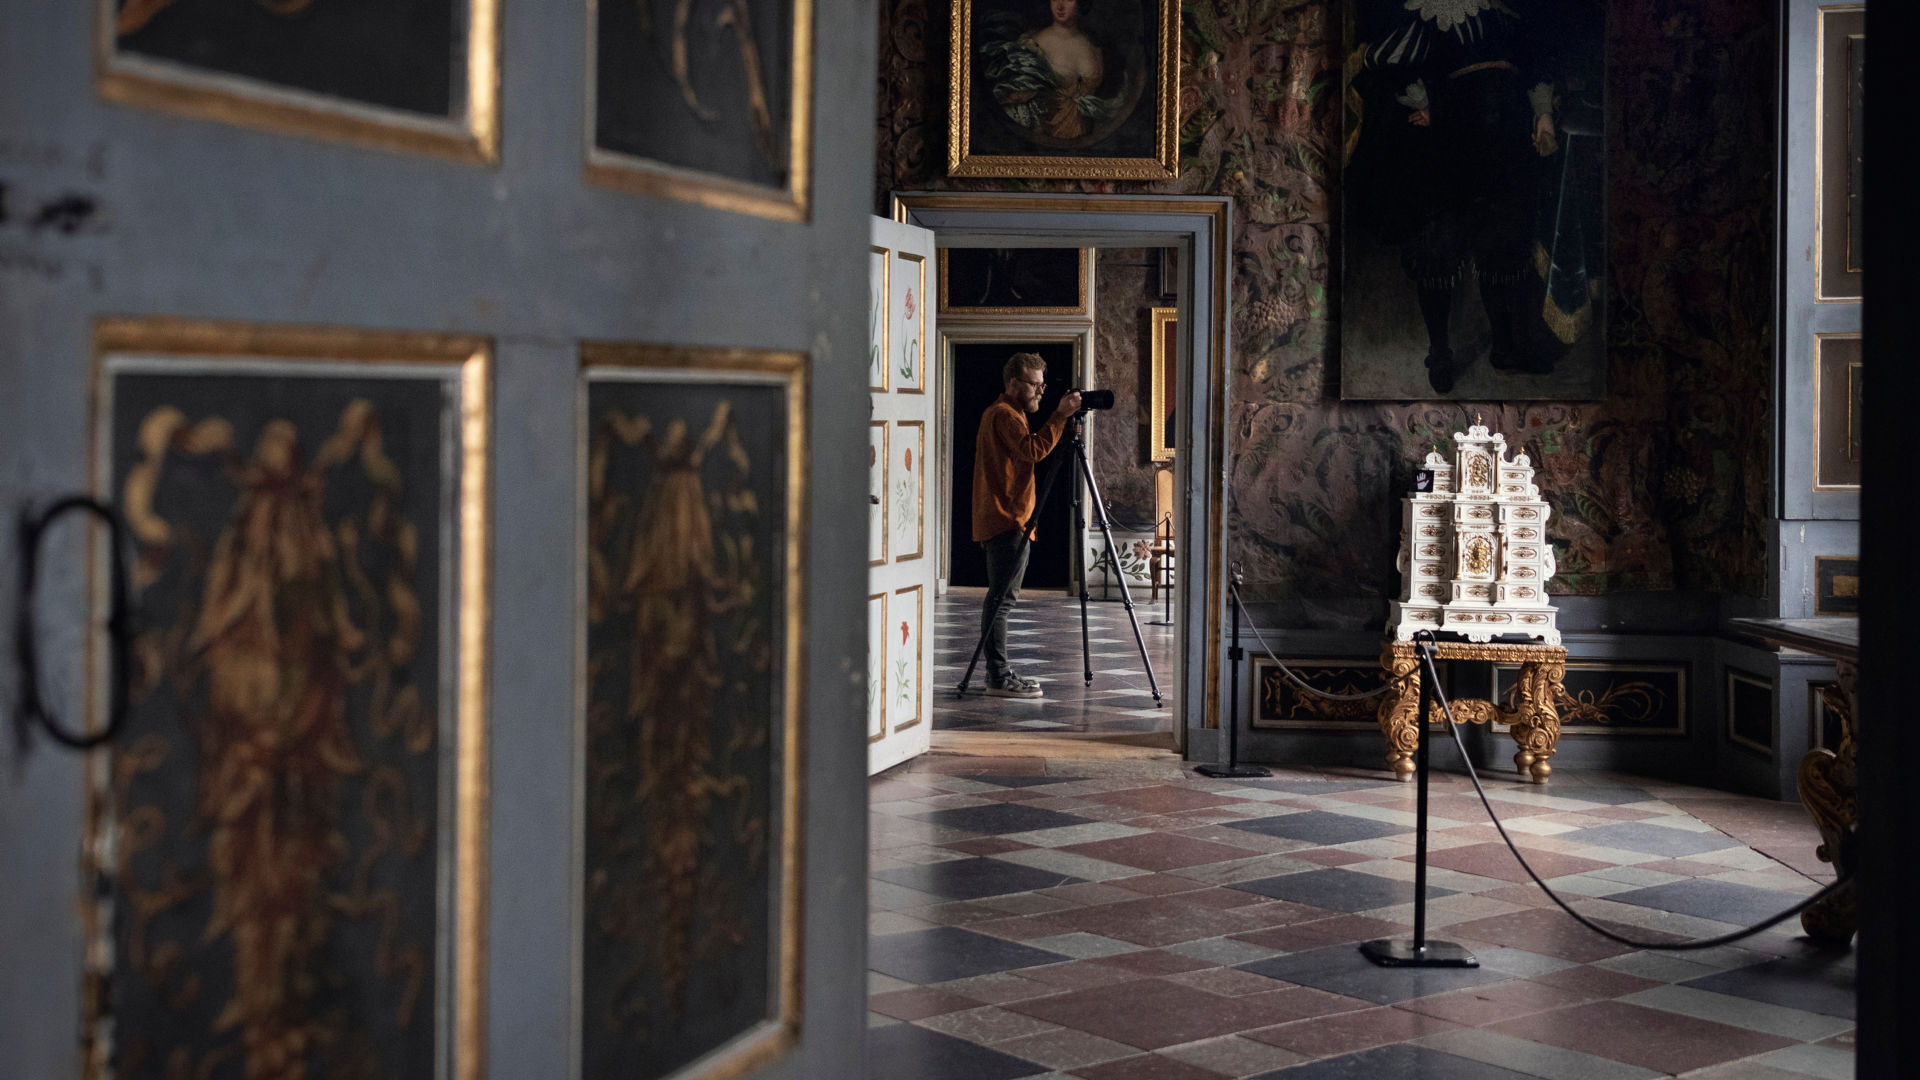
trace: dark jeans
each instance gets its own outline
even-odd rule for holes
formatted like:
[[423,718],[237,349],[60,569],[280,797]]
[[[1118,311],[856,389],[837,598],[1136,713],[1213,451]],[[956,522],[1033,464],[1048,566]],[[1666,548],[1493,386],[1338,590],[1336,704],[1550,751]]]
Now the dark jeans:
[[987,565],[988,587],[982,614],[982,629],[989,685],[1002,682],[1008,669],[1006,643],[1008,614],[1017,602],[1030,551],[1030,543],[1023,543],[1020,529],[1011,529],[981,542]]

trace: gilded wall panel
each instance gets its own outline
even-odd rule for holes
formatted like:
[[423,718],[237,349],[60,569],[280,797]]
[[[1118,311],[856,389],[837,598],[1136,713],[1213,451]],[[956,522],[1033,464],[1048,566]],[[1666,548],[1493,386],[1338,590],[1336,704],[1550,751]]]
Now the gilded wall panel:
[[799,357],[591,345],[584,389],[586,571],[579,1054],[583,1076],[734,1076],[788,1046],[798,1025],[798,911],[798,532],[803,454]]
[[92,851],[103,888],[86,910],[95,940],[87,1032],[89,1073],[122,1077],[476,1076],[483,874],[483,713],[486,427],[484,345],[476,340],[137,322],[103,327],[96,468],[133,535],[134,671],[126,729],[94,766]]

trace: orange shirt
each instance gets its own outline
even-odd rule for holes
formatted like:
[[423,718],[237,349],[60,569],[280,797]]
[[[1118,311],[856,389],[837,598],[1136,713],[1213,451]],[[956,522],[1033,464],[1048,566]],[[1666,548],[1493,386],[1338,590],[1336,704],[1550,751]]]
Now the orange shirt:
[[1025,413],[1003,395],[984,413],[977,437],[972,490],[972,537],[977,543],[1024,525],[1033,512],[1036,500],[1034,466],[1052,451],[1064,432],[1068,417],[1055,412],[1038,431],[1030,431]]

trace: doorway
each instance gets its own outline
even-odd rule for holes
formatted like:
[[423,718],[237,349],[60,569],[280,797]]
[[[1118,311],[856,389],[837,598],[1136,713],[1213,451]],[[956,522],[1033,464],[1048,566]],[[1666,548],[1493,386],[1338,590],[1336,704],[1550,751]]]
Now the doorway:
[[[1030,430],[1043,426],[1064,391],[1074,384],[1079,363],[1079,341],[1007,340],[1003,341],[954,341],[951,345],[945,439],[950,450],[946,493],[949,565],[947,579],[951,587],[986,587],[987,578],[984,554],[972,536],[970,507],[976,449],[975,438],[983,415],[1003,391],[1002,369],[1009,355],[1029,351],[1045,359],[1047,387],[1038,411],[1028,416]],[[1074,533],[1067,488],[1073,478],[1062,472],[1053,492],[1040,504],[1038,529],[1031,547],[1024,587],[1036,589],[1065,589],[1074,578],[1072,554]],[[1064,439],[1035,471],[1040,483],[1068,451]]]
[[1229,249],[1231,201],[1220,197],[1107,196],[913,192],[895,194],[894,219],[934,230],[940,247],[1129,247],[1173,247],[1179,251],[1175,379],[1186,423],[1176,423],[1172,513],[1177,534],[1186,539],[1173,575],[1175,621],[1184,629],[1173,649],[1171,666],[1179,676],[1165,680],[1175,690],[1167,705],[1178,719],[1173,728],[1174,746],[1189,761],[1218,757],[1225,592],[1223,520],[1226,488],[1225,439]]

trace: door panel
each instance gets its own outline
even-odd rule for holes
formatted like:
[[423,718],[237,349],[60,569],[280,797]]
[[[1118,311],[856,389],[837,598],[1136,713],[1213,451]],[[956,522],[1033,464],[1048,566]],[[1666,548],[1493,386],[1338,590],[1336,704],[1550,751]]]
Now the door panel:
[[[219,53],[283,71],[195,71],[190,37],[228,29],[202,5],[0,4],[0,519],[85,491],[111,501],[131,525],[132,707],[124,737],[85,755],[62,749],[36,727],[0,742],[0,1075],[30,1077],[379,1075],[436,1078],[608,1076],[583,1035],[605,996],[581,957],[596,878],[663,926],[684,926],[687,880],[703,881],[691,902],[735,921],[690,931],[736,951],[648,946],[603,956],[648,987],[648,1028],[618,1074],[781,1078],[863,1074],[865,755],[838,727],[865,653],[864,564],[835,528],[860,513],[858,428],[866,421],[863,254],[870,178],[871,10],[840,0],[752,5],[755,32],[794,57],[742,74],[744,27],[720,26],[718,60],[691,74],[712,109],[748,80],[784,80],[766,95],[772,117],[729,116],[713,139],[770,137],[785,172],[769,181],[670,163],[671,184],[613,182],[607,169],[664,174],[643,160],[590,160],[591,5],[452,0],[433,40],[369,32],[367,6],[318,4],[297,25],[260,7],[253,25],[313,47]],[[676,771],[628,697],[636,674],[679,655],[637,611],[659,579],[623,572],[608,610],[633,647],[602,670],[620,689],[592,691],[587,343],[790,357],[777,384],[720,379],[744,411],[762,390],[785,401],[782,425],[735,423],[757,514],[747,529],[739,501],[685,560],[714,592],[666,614],[712,609],[722,680],[740,657],[756,712],[728,707],[680,751],[709,747],[707,765]],[[37,633],[47,706],[74,727],[99,726],[113,676],[100,607],[112,546],[70,518],[50,532],[38,581]],[[615,467],[629,527],[642,520],[686,381],[617,381],[624,410],[662,425]],[[444,96],[402,99],[360,83],[329,97],[326,65],[372,71],[357,49],[444,57]],[[588,769],[625,738],[629,846],[594,847]],[[739,497],[725,424],[699,492]],[[703,817],[659,810],[665,778],[714,793]],[[729,606],[742,533],[752,533],[757,606]],[[15,727],[12,620],[0,629],[0,708]],[[17,599],[15,531],[0,529],[0,610]],[[619,708],[604,741],[587,739],[591,706]],[[751,969],[759,989],[728,999],[716,984]],[[835,41],[832,70],[812,67],[814,40]]]
[[869,352],[870,360],[870,495],[868,600],[869,618],[881,617],[883,632],[869,632],[868,677],[868,773],[876,773],[927,750],[930,746],[933,644],[929,608],[938,567],[937,492],[929,490],[930,463],[927,454],[934,415],[936,367],[927,362],[935,306],[927,302],[935,273],[933,233],[874,217],[871,221],[870,294],[879,307],[871,314]]

